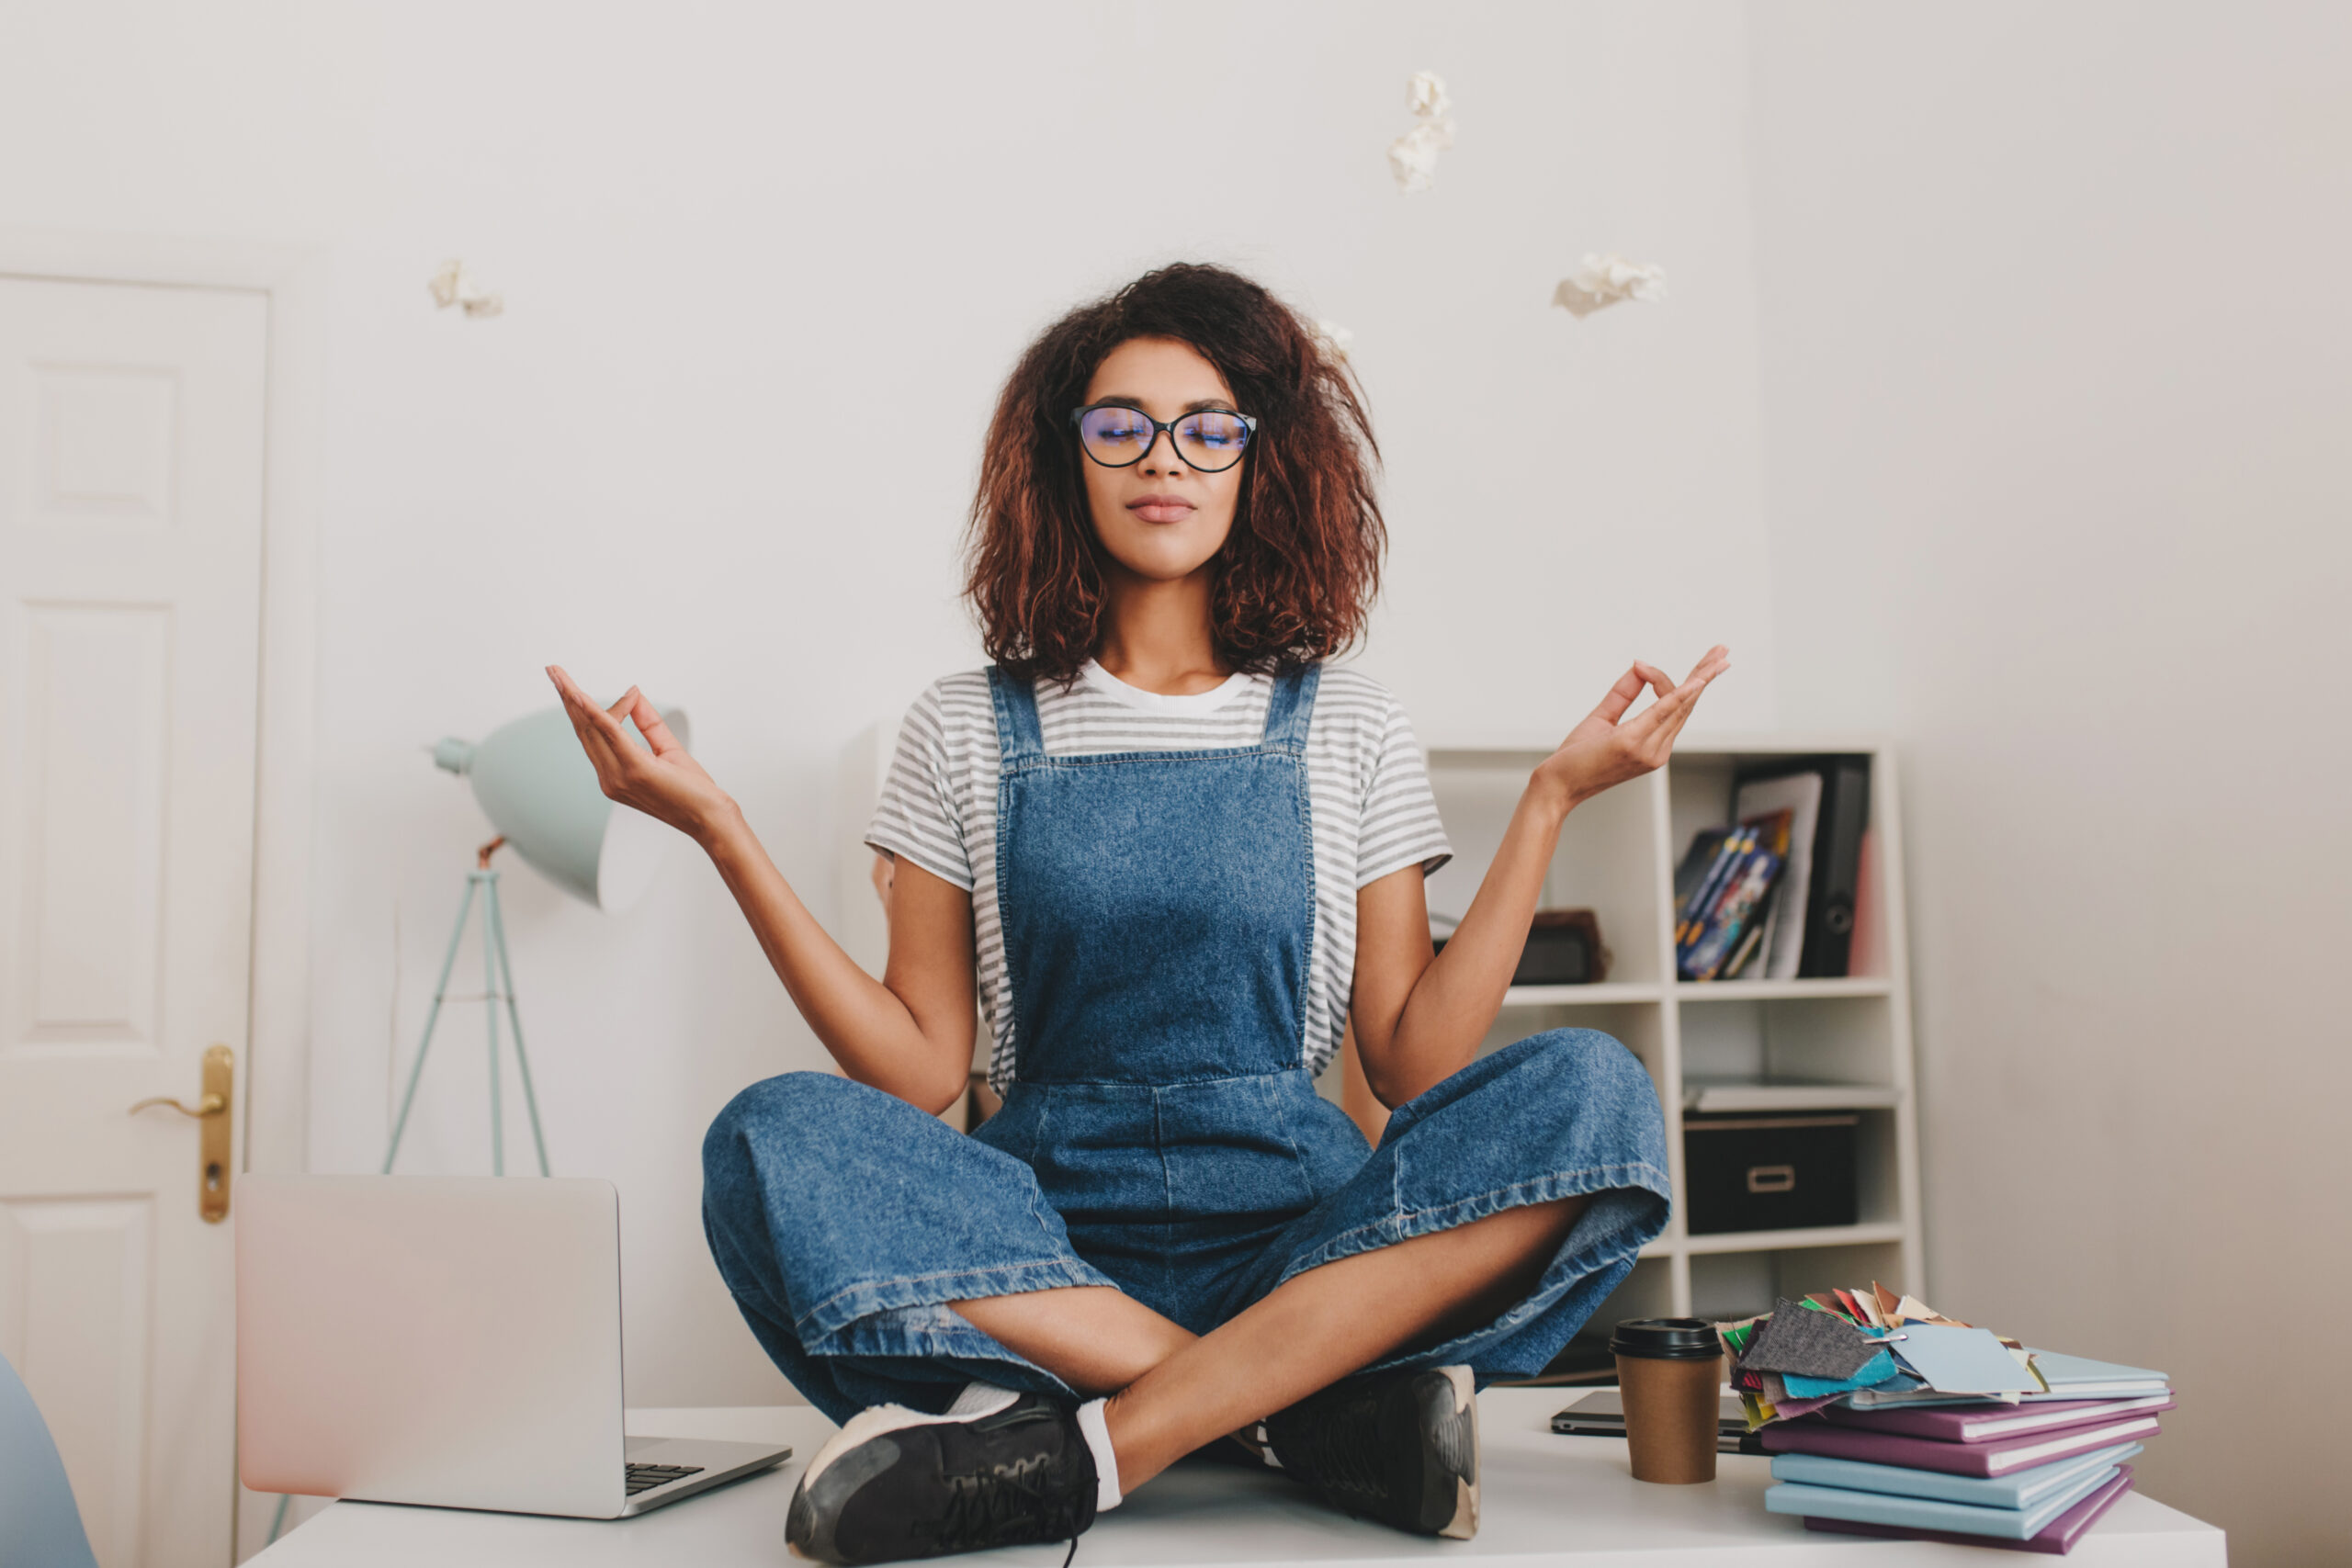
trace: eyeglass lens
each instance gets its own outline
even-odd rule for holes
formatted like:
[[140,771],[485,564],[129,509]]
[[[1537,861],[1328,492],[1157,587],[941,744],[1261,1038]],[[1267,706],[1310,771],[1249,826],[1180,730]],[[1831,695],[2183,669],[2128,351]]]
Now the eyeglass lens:
[[[1230,467],[1240,458],[1249,438],[1249,429],[1239,415],[1219,411],[1202,411],[1174,421],[1172,434],[1179,458],[1197,470],[1213,473]],[[1158,434],[1155,424],[1138,411],[1114,407],[1087,409],[1079,423],[1081,439],[1090,456],[1105,466],[1119,467],[1137,462],[1150,447]]]

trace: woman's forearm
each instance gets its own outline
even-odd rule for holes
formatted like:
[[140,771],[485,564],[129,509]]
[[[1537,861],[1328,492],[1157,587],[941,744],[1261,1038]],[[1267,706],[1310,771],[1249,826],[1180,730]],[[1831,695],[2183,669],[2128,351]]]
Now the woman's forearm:
[[1460,923],[1413,986],[1376,1070],[1369,1054],[1364,1060],[1368,1077],[1380,1099],[1393,1108],[1466,1066],[1498,1014],[1523,951],[1565,818],[1572,803],[1560,792],[1536,781],[1523,793],[1479,889]]
[[699,838],[749,922],[769,961],[804,1019],[848,1077],[933,1111],[943,1111],[966,1086],[973,1041],[968,1001],[960,1019],[933,1020],[930,1030],[904,998],[864,970],[816,920],[787,883],[738,812]]

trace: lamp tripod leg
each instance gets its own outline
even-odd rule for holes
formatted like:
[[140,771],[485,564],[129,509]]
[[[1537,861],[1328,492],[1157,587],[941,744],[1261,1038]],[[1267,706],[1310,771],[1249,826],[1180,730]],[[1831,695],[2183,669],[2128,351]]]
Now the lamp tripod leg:
[[469,876],[423,1032],[382,1167],[382,1174],[390,1174],[413,1105],[429,1046],[447,992],[475,892],[474,879]]
[[508,1011],[516,1058],[528,1113],[539,1168],[543,1177],[551,1174],[524,1040],[503,922],[503,908],[493,882],[485,907],[485,919],[495,947],[501,979],[491,987],[495,991],[503,990]]
[[502,1086],[497,996],[498,976],[496,932],[493,913],[498,907],[497,873],[493,871],[474,873],[475,879],[486,882],[483,955],[485,982],[484,998],[490,1086],[489,1099],[491,1140],[493,1176],[503,1176]]

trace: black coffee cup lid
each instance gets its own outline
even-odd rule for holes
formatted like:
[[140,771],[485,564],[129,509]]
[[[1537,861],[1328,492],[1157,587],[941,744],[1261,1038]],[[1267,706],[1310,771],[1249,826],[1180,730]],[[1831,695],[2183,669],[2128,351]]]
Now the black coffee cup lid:
[[1620,1321],[1609,1342],[1612,1353],[1640,1359],[1711,1359],[1722,1355],[1721,1340],[1711,1322],[1693,1318],[1654,1318]]

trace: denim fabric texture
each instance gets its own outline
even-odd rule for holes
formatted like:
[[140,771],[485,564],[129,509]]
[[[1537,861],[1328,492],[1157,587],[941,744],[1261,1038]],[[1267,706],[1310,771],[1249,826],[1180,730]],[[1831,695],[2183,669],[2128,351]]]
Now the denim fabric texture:
[[1647,1073],[1621,1043],[1592,1031],[1552,1030],[1484,1056],[1396,1111],[1375,1150],[1304,1071],[1304,1006],[1315,894],[1303,748],[1318,672],[1312,666],[1279,679],[1261,744],[1235,750],[1047,757],[1029,685],[991,672],[1003,763],[999,784],[999,893],[1014,1004],[1018,1077],[1000,1111],[969,1137],[883,1092],[824,1074],[789,1074],[748,1088],[721,1112],[705,1142],[705,1224],[717,1264],[756,1337],[794,1385],[835,1421],[886,1400],[941,1411],[967,1380],[1038,1392],[1069,1391],[947,1307],[949,1302],[1072,1285],[1113,1285],[1196,1333],[1214,1328],[1306,1269],[1528,1203],[1596,1194],[1532,1294],[1490,1325],[1382,1365],[1470,1364],[1482,1382],[1539,1371],[1580,1326],[1665,1225],[1670,1193],[1660,1111]]

